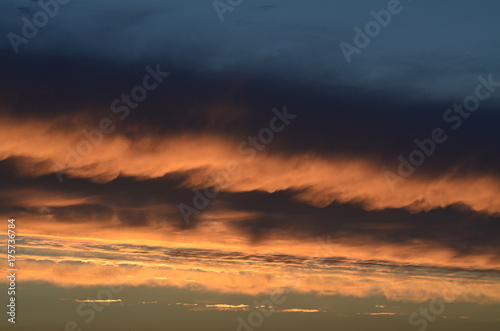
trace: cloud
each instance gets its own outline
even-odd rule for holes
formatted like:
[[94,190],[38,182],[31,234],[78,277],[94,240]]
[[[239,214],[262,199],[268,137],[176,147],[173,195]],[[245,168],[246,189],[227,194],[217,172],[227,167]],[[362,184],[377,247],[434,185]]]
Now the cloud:
[[[2,182],[0,216],[23,220],[25,234],[39,236],[25,239],[27,279],[48,280],[44,266],[51,265],[53,281],[65,287],[104,281],[104,265],[122,265],[130,267],[132,284],[200,288],[224,292],[240,291],[253,294],[276,287],[275,269],[298,268],[307,284],[300,284],[299,292],[361,296],[381,295],[398,300],[421,301],[438,295],[435,285],[463,274],[496,282],[499,265],[500,176],[498,90],[462,123],[459,131],[450,129],[442,117],[445,111],[474,91],[479,75],[490,75],[499,82],[497,56],[487,31],[498,31],[496,3],[473,6],[464,1],[451,18],[444,1],[430,9],[430,3],[407,4],[404,20],[401,16],[375,40],[348,66],[337,48],[339,42],[352,39],[354,26],[365,23],[375,5],[368,1],[323,4],[322,8],[295,1],[274,1],[270,7],[252,3],[239,6],[221,26],[212,7],[179,1],[99,4],[100,11],[90,10],[95,2],[75,3],[65,7],[16,57],[6,43],[0,45],[0,61],[6,63],[0,96],[0,178]],[[418,169],[392,192],[383,173],[398,171],[398,156],[406,157],[436,128],[441,126],[449,137]],[[142,82],[146,66],[157,65],[172,75],[124,118],[112,108],[113,102]],[[237,147],[269,125],[274,109],[285,107],[298,117],[251,159]],[[221,191],[186,227],[178,208],[179,204],[193,204],[194,190],[210,186]],[[21,17],[36,12],[38,4],[4,4],[2,12],[14,14],[0,23],[6,31],[20,31]],[[478,302],[498,299],[490,285],[475,282],[459,300]],[[318,249],[314,238],[328,234],[335,251],[321,261],[309,261]],[[232,161],[241,166],[241,172],[219,187],[213,174],[223,174]],[[410,285],[400,281],[397,271],[416,278]],[[79,246],[82,235],[101,241]],[[58,232],[76,240],[61,241],[52,234]],[[108,134],[101,131],[103,120],[113,129]],[[311,264],[311,275],[300,268],[304,262]],[[237,273],[240,267],[248,267],[249,275]],[[78,271],[90,277],[77,280]],[[374,272],[368,278],[361,275],[367,270]],[[423,288],[422,293],[414,291],[415,284]],[[464,43],[471,52],[462,53]]]
[[[50,122],[42,119],[20,120],[7,116],[1,124],[0,135],[5,143],[0,148],[4,161],[0,162],[0,175],[5,178],[2,209],[7,218],[13,211],[20,217],[47,222],[122,224],[129,226],[154,226],[164,223],[184,227],[178,207],[180,203],[192,204],[195,188],[200,189],[217,183],[215,176],[229,176],[227,183],[219,187],[220,193],[199,216],[194,218],[194,226],[202,222],[212,223],[216,220],[258,241],[278,234],[298,238],[325,233],[331,233],[337,241],[364,241],[451,248],[458,255],[484,254],[498,257],[498,216],[500,209],[498,175],[472,168],[466,171],[458,167],[454,172],[432,175],[424,172],[415,174],[393,192],[388,187],[383,175],[384,165],[369,156],[350,157],[341,154],[331,155],[285,149],[262,150],[253,161],[238,152],[239,140],[231,135],[200,133],[169,134],[151,133],[143,125],[132,125],[95,145],[90,154],[78,156],[79,162],[69,158],[70,168],[64,174],[64,180],[61,184],[54,172],[54,164],[65,164],[69,146],[75,150],[82,139],[81,132],[85,126],[72,122],[62,114]],[[230,162],[237,162],[242,171],[237,175],[228,175],[226,169]]]
[[[59,237],[27,236],[18,244],[22,249],[23,254],[17,257],[23,261],[23,280],[28,281],[38,281],[49,282],[65,287],[100,285],[127,286],[137,286],[141,285],[206,290],[224,293],[241,293],[254,295],[271,292],[276,290],[359,297],[384,296],[391,300],[410,302],[422,302],[435,298],[456,302],[499,303],[500,294],[497,290],[498,270],[459,268],[446,264],[446,260],[438,256],[434,256],[433,266],[429,258],[423,263],[413,258],[413,262],[369,260],[369,255],[365,252],[365,261],[352,249],[344,250],[351,253],[351,258],[329,257],[313,258],[307,257],[307,246],[289,242],[289,247],[267,247],[283,253],[273,254],[262,251],[258,253],[250,246],[234,246],[240,250],[235,252],[229,245],[224,246],[220,244],[211,249],[192,248],[181,241],[155,242],[156,246],[151,246],[142,239],[136,238],[138,244],[121,242],[117,239],[110,241]],[[203,246],[203,239],[197,238],[192,243]],[[293,250],[302,255],[292,255]],[[207,308],[229,308],[215,306]],[[340,256],[342,251],[335,251]],[[435,251],[435,255],[443,254]]]

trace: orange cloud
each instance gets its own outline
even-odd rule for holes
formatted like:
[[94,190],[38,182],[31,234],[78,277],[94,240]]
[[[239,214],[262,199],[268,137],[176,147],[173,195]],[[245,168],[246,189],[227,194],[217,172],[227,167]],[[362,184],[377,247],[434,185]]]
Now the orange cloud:
[[[60,286],[89,286],[93,285],[112,286],[171,286],[190,289],[215,291],[225,293],[242,293],[249,294],[270,293],[276,290],[360,297],[381,296],[398,301],[421,302],[438,297],[448,301],[487,303],[500,303],[500,294],[497,275],[490,272],[493,265],[484,260],[483,270],[476,268],[480,262],[469,260],[455,260],[444,251],[428,251],[420,256],[398,256],[397,252],[412,249],[394,246],[379,250],[383,255],[373,251],[374,246],[362,248],[353,246],[331,245],[335,258],[325,258],[328,252],[317,251],[318,243],[273,241],[259,247],[243,245],[237,241],[214,245],[203,230],[189,241],[185,236],[177,237],[176,241],[156,241],[144,234],[133,239],[120,240],[28,235],[21,238],[20,247],[23,254],[18,255],[19,281],[39,281],[50,282]],[[459,264],[468,265],[470,269],[456,269]],[[314,252],[316,256],[308,257],[307,253]]]
[[[337,156],[319,156],[310,153],[286,155],[285,154],[268,154],[266,150],[259,152],[254,160],[248,161],[249,156],[238,153],[239,139],[208,134],[178,134],[173,136],[160,136],[148,133],[139,128],[124,128],[111,134],[102,134],[102,142],[94,144],[82,132],[93,128],[87,124],[86,126],[76,124],[75,120],[70,121],[66,118],[58,118],[53,123],[40,120],[25,120],[25,122],[3,117],[0,125],[0,139],[4,142],[0,147],[0,159],[20,157],[19,168],[25,175],[37,176],[68,168],[65,176],[87,178],[98,182],[107,182],[120,175],[131,176],[136,178],[157,178],[169,173],[184,172],[188,176],[186,187],[204,187],[215,183],[212,174],[221,174],[226,177],[228,164],[237,164],[241,170],[238,175],[230,175],[228,183],[219,188],[229,192],[260,190],[273,193],[278,190],[292,189],[299,192],[296,198],[320,207],[337,201],[342,203],[359,202],[367,209],[407,208],[414,211],[428,210],[462,202],[477,211],[491,214],[500,214],[500,187],[498,178],[480,173],[460,174],[448,173],[431,179],[417,175],[409,178],[392,193],[385,180],[384,167],[370,159]],[[92,146],[88,153],[78,154],[83,145]],[[79,146],[82,140],[90,143]],[[7,130],[15,126],[16,130]]]

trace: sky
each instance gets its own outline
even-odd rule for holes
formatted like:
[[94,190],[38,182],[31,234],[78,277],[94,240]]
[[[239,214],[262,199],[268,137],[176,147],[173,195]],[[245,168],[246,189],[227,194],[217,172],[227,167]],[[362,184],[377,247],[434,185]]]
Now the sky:
[[[239,0],[143,1],[7,0],[0,3],[0,219],[1,258],[0,297],[2,308],[1,330],[228,330],[325,330],[492,331],[500,329],[500,85],[498,1],[490,0],[388,0],[327,1],[271,0],[261,3]],[[15,282],[12,273],[10,261],[15,260]],[[8,304],[15,298],[15,316]]]

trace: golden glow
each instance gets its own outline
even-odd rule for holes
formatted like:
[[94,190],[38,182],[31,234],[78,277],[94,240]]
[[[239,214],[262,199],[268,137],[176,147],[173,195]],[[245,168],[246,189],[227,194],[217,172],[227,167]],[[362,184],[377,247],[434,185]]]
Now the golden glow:
[[[471,173],[467,175],[450,172],[434,179],[414,175],[398,186],[396,192],[392,192],[386,182],[384,174],[387,169],[370,159],[319,156],[311,154],[277,155],[272,156],[262,151],[250,162],[247,155],[239,155],[237,146],[242,141],[238,139],[204,134],[188,134],[160,137],[145,133],[138,128],[138,136],[133,140],[117,133],[103,136],[102,142],[95,145],[87,155],[68,159],[68,146],[75,150],[80,142],[86,139],[81,133],[83,129],[92,129],[92,127],[78,125],[63,116],[54,122],[20,121],[3,117],[0,126],[0,140],[4,142],[0,147],[0,159],[15,156],[23,158],[18,167],[25,175],[36,176],[53,173],[64,168],[70,168],[65,175],[72,177],[89,178],[98,182],[107,182],[121,175],[139,178],[157,178],[173,172],[185,172],[188,176],[187,187],[203,187],[215,183],[209,173],[227,173],[226,166],[235,160],[242,170],[238,175],[229,175],[230,181],[221,187],[222,191],[239,192],[258,190],[269,192],[287,189],[299,190],[298,199],[317,206],[324,206],[334,201],[362,203],[366,209],[407,208],[416,211],[448,206],[457,203],[463,203],[475,210],[493,214],[500,214],[500,187],[498,179],[487,174]],[[38,192],[25,199],[41,205],[58,205],[57,198],[42,198]],[[7,130],[7,127],[16,127],[16,130]]]
[[[394,246],[377,247],[376,243],[365,243],[366,247],[337,243],[318,249],[318,242],[289,242],[285,240],[268,241],[258,246],[247,245],[229,240],[224,244],[213,245],[206,229],[199,229],[181,239],[174,233],[165,236],[170,240],[153,241],[146,232],[132,240],[125,241],[108,238],[104,239],[72,238],[42,235],[22,236],[22,254],[18,256],[23,281],[40,281],[51,282],[60,286],[92,285],[133,286],[163,286],[216,291],[222,293],[233,293],[256,294],[271,293],[275,290],[360,297],[383,296],[391,300],[420,302],[439,297],[450,301],[487,303],[500,302],[500,290],[495,279],[488,276],[487,269],[499,268],[487,256],[457,258],[450,252],[421,247],[421,255],[417,254],[414,247]],[[482,267],[475,271],[479,277],[468,277],[462,269],[455,270],[460,265]],[[335,256],[336,262],[326,262],[324,256]],[[448,270],[445,274],[433,272],[435,268]],[[370,259],[370,264],[367,268],[362,262]],[[228,232],[228,238],[236,235]],[[116,238],[126,236],[124,232]],[[1,267],[6,267],[3,261]]]

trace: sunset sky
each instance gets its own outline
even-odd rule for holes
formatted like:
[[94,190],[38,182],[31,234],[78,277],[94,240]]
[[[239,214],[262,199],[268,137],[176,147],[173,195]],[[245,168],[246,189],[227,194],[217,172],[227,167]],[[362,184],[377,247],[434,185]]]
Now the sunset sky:
[[[498,41],[500,3],[492,0],[442,0],[326,1],[272,0],[261,3],[240,0],[142,1],[10,0],[0,2],[0,29],[4,35],[0,42],[0,265],[5,274],[0,278],[1,330],[247,331],[360,330],[389,331],[500,331],[500,45]],[[9,219],[16,219],[16,324],[8,322],[7,233]]]

